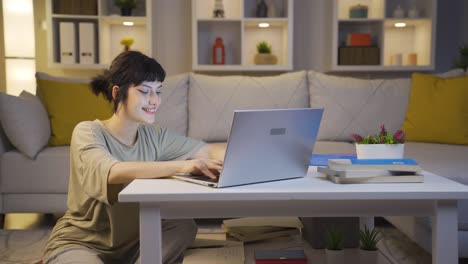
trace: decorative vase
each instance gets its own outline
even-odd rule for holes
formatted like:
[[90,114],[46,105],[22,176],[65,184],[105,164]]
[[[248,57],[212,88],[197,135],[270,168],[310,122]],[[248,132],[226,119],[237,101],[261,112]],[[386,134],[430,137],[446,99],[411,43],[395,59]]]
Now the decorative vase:
[[256,11],[256,17],[267,17],[268,11],[268,7],[264,0],[260,0],[257,4]]
[[269,17],[279,17],[278,14],[276,6],[275,0],[267,0],[267,8],[268,6],[267,15]]
[[359,249],[359,263],[362,264],[374,264],[378,263],[378,251],[376,250],[367,250]]
[[393,17],[396,18],[404,18],[405,14],[405,13],[403,9],[399,4],[393,12]]
[[132,12],[132,9],[130,8],[121,8],[121,16],[131,16]]
[[254,58],[254,63],[258,65],[272,65],[277,64],[277,62],[278,60],[276,55],[265,53],[257,53]]
[[356,144],[356,151],[358,159],[399,159],[404,157],[404,144]]
[[343,264],[344,262],[344,250],[331,250],[325,249],[325,253],[326,261],[327,264]]

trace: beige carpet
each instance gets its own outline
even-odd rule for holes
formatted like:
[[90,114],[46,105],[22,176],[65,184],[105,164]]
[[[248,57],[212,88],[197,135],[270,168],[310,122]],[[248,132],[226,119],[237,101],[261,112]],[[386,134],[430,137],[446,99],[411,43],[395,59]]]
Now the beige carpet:
[[[0,263],[11,264],[31,264],[36,262],[41,258],[42,252],[51,229],[49,228],[43,228],[41,229],[17,230],[0,230]],[[411,241],[403,234],[392,226],[378,228],[383,231],[384,238],[379,244],[379,249],[392,263],[399,264],[431,264],[431,256],[421,248]]]

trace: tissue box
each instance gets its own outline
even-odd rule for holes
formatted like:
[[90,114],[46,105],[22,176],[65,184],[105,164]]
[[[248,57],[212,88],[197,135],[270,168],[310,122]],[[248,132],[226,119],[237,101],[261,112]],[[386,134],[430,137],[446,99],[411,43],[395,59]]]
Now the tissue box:
[[359,5],[351,6],[349,12],[349,17],[352,18],[367,18],[368,16],[368,6],[357,4]]

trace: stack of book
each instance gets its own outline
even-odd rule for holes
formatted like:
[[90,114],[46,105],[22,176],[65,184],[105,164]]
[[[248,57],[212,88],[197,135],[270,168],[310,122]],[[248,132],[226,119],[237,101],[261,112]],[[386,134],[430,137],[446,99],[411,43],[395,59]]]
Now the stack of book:
[[329,179],[336,183],[400,183],[423,182],[424,178],[421,167],[412,159],[405,158],[403,159],[328,159],[328,167],[318,167],[317,171],[326,174]]
[[250,242],[290,236],[299,235],[302,225],[297,217],[279,217],[271,218],[251,217],[246,218],[241,218],[224,220],[222,226],[225,230],[227,234],[227,239],[231,239],[244,242]]

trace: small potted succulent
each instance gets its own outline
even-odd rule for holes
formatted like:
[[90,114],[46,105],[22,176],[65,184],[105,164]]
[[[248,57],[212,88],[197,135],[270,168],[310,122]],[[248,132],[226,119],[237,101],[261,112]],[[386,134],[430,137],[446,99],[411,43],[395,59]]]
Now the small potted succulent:
[[360,259],[359,264],[372,264],[377,263],[378,259],[378,255],[377,246],[378,242],[383,238],[382,233],[378,230],[374,228],[370,229],[364,224],[364,228],[360,230],[359,234],[360,242],[360,250],[359,257]]
[[136,8],[137,4],[137,1],[135,0],[114,0],[114,4],[121,9],[121,15],[124,16],[131,16],[132,10],[132,9]]
[[326,230],[325,244],[326,264],[336,264],[340,263],[340,264],[344,263],[344,236],[341,230],[333,226]]
[[368,135],[364,137],[360,135],[356,134],[351,135],[356,143],[356,152],[359,159],[393,159],[403,158],[404,154],[404,140],[405,134],[403,130],[399,129],[393,134],[388,133],[383,123],[380,128],[380,133],[377,135]]
[[261,41],[257,44],[256,48],[258,53],[255,55],[254,59],[254,63],[258,65],[269,65],[276,64],[278,60],[276,56],[272,53],[272,49],[271,45],[267,42],[265,41]]

